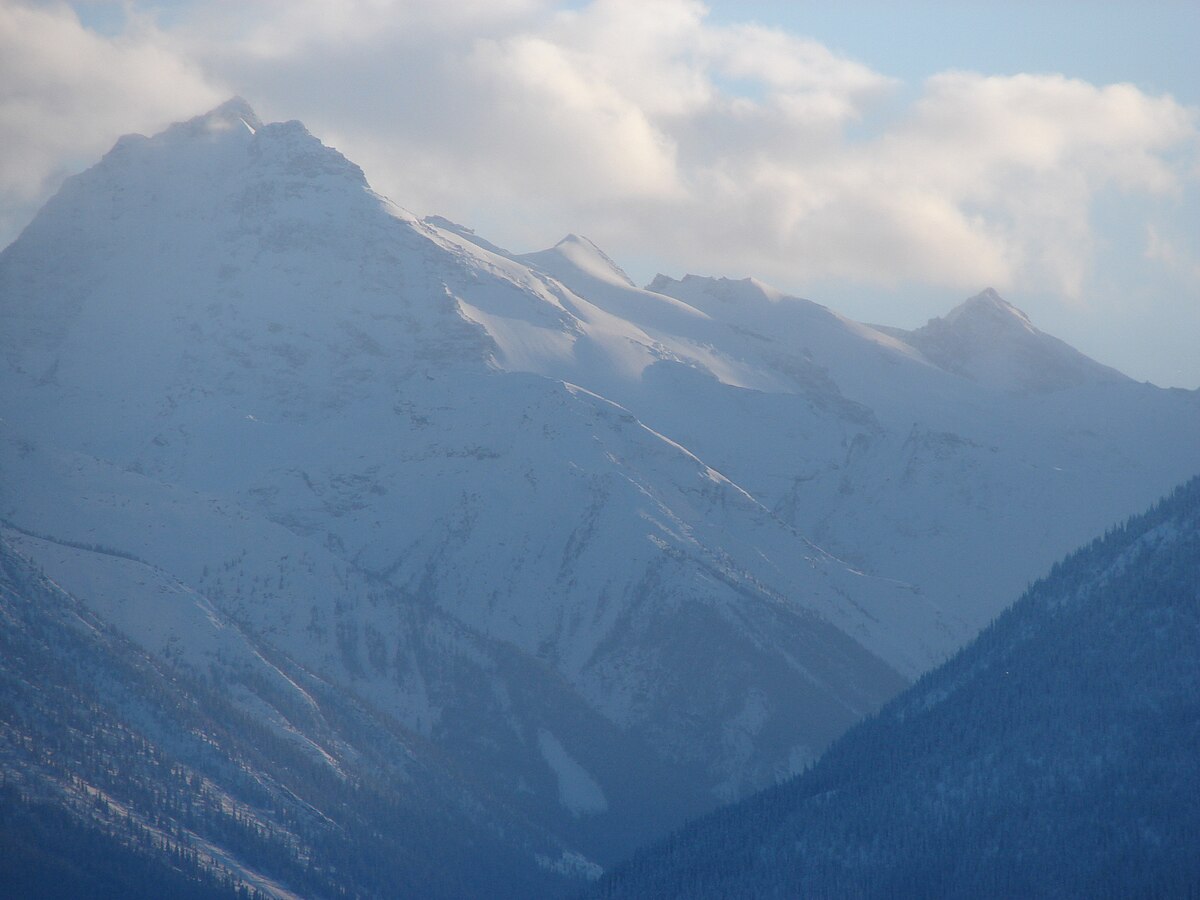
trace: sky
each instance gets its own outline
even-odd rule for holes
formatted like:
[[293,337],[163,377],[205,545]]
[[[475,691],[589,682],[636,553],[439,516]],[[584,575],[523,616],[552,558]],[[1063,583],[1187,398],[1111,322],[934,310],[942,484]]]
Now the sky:
[[240,94],[268,121],[296,119],[362,167],[374,188],[416,215],[441,214],[518,253],[544,248],[571,231],[591,238],[642,284],[656,273],[753,276],[867,322],[914,328],[989,285],[1031,316],[1036,325],[1127,374],[1165,386],[1200,388],[1200,53],[1200,4],[1193,2],[848,2],[685,0],[118,0],[0,1],[0,247],[12,240],[64,177],[95,162],[123,132],[152,133]]

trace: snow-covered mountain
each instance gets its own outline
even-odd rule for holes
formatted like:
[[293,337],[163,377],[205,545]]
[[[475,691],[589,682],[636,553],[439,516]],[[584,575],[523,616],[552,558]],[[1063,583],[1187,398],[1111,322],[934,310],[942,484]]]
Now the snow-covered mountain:
[[[352,694],[312,676],[152,566],[100,548],[73,547],[11,533],[0,539],[0,785],[0,894],[7,896],[236,896],[270,897],[349,896],[538,896],[562,888],[554,866],[588,863],[495,796],[482,779],[448,761],[418,735],[377,714]],[[90,598],[84,603],[28,562],[34,552]],[[222,649],[222,665],[200,671],[184,662],[191,653]],[[154,644],[161,636],[164,646],[138,647],[126,634]]]
[[1085,356],[1056,338],[1037,329],[1023,312],[1014,307],[989,288],[958,306],[943,318],[936,318],[911,333],[889,328],[891,333],[922,352],[925,357],[945,370],[985,385],[1012,392],[1043,393],[1095,383],[1128,381],[1126,376]]
[[816,303],[782,294],[755,279],[658,276],[645,290],[631,286],[621,269],[589,242],[572,235],[551,250],[515,257],[568,289],[569,336],[556,343],[544,324],[510,309],[479,317],[500,346],[499,365],[578,382],[621,404],[654,429],[683,445],[821,547],[863,571],[909,584],[937,608],[942,627],[936,658],[942,658],[994,617],[1029,581],[1093,534],[1200,470],[1200,391],[1165,390],[1133,381],[1035,328],[1026,315],[988,289],[915,332],[858,324]]
[[231,702],[348,779],[379,779],[378,762],[354,746],[342,752],[290,712],[319,686],[432,756],[427,765],[469,774],[469,796],[496,821],[520,821],[506,847],[529,871],[585,875],[695,812],[796,771],[838,734],[963,642],[1051,560],[1200,467],[1200,398],[1132,383],[1031,328],[987,327],[979,300],[912,334],[865,326],[751,280],[661,277],[642,290],[593,243],[573,235],[547,251],[517,256],[442,218],[419,220],[370,190],[362,172],[295,122],[264,124],[237,99],[154,137],[126,136],[95,167],[69,180],[0,259],[0,512],[12,550],[162,664],[230,686]]

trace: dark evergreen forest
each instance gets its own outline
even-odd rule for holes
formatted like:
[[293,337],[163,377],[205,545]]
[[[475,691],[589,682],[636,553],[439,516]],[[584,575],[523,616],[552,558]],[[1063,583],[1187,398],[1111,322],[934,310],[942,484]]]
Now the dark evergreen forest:
[[85,825],[60,806],[28,801],[11,785],[0,786],[0,896],[46,900],[125,900],[132,897],[169,897],[173,900],[265,900],[258,891],[239,885],[201,865],[194,854],[157,842],[148,830],[129,821],[119,837]]

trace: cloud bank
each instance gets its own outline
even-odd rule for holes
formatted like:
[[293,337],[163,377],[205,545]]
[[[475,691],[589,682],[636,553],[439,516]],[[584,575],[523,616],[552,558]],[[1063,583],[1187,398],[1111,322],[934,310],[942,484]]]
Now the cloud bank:
[[0,245],[6,245],[63,176],[90,163],[109,148],[119,134],[137,130],[153,130],[219,102],[223,93],[202,73],[197,63],[173,51],[164,35],[137,18],[120,35],[107,38],[84,27],[74,12],[65,5],[38,7],[0,1]]

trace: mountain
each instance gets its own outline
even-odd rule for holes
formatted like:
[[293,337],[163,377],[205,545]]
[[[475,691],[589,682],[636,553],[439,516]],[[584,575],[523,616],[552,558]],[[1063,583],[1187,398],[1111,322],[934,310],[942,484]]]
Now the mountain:
[[[954,372],[918,337],[872,328],[753,280],[660,277],[643,290],[591,241],[572,235],[549,250],[518,256],[443,218],[418,219],[371,190],[361,170],[295,122],[265,123],[236,99],[153,137],[126,136],[94,167],[68,180],[0,259],[0,513],[9,550],[126,642],[122,653],[144,654],[161,678],[219,687],[231,722],[252,719],[260,730],[228,736],[228,754],[248,745],[296,747],[326,777],[374,786],[382,809],[409,783],[412,821],[465,822],[463,841],[490,848],[478,878],[561,893],[692,816],[802,770],[835,738],[965,642],[1055,557],[1200,468],[1200,394],[1139,385],[1081,366],[1082,380],[1030,393]],[[288,785],[318,819],[342,822],[335,794]],[[262,828],[292,835],[287,804],[256,808]],[[394,878],[426,877],[416,857],[396,852]],[[304,860],[305,837],[284,840]]]
[[809,543],[729,479],[590,388],[500,366],[505,316],[525,316],[553,341],[572,340],[565,288],[487,250],[450,241],[370,191],[359,170],[295,123],[263,124],[238,101],[150,138],[124,137],[98,165],[68,181],[0,260],[0,314],[5,319],[0,504],[13,548],[141,650],[182,673],[226,685],[231,704],[353,782],[383,778],[379,754],[310,718],[312,697],[326,718],[360,705],[369,729],[402,735],[405,748],[460,788],[505,835],[502,842],[531,878],[588,874],[693,813],[798,768],[848,725],[893,694],[923,657],[921,623],[935,614],[904,586],[858,573]]
[[[782,294],[756,281],[687,277],[677,281],[660,276],[651,286],[704,311],[724,325],[727,347],[751,334],[774,369],[805,374],[807,385],[781,394],[712,389],[727,396],[717,416],[660,427],[706,459],[824,549],[865,571],[914,585],[957,630],[942,646],[947,655],[991,620],[1038,574],[1107,525],[1143,507],[1200,469],[1200,393],[1137,384],[1034,329],[1030,331],[1022,314],[986,292],[947,317],[963,328],[942,338],[938,355],[921,335],[851,322],[820,305]],[[947,353],[982,368],[1037,372],[1070,368],[1073,381],[1035,391],[946,369]],[[981,305],[1005,314],[1011,322],[995,330],[990,344],[972,324]],[[680,404],[663,410],[670,417]]]
[[793,781],[698,821],[603,879],[592,895],[609,898],[985,896],[1062,897],[1193,896],[1200,888],[1200,813],[1193,801],[1200,789],[1195,763],[1200,731],[1200,482],[1197,477],[1162,502],[1062,561],[969,646],[837,742],[815,767]]
[[501,346],[498,364],[581,383],[615,401],[734,481],[785,523],[857,569],[909,585],[938,612],[923,662],[896,660],[912,676],[945,657],[986,624],[1037,575],[1109,523],[1131,514],[1200,469],[1200,391],[1165,390],[1134,382],[1032,327],[1026,316],[988,290],[915,333],[868,326],[753,279],[657,276],[645,290],[628,286],[603,255],[570,238],[551,250],[519,257],[569,290],[569,342],[558,343],[531,317],[509,313],[481,318]]
[[958,306],[943,318],[935,318],[919,329],[908,333],[892,328],[891,333],[918,349],[928,359],[944,369],[982,384],[1005,390],[1027,393],[1041,393],[1093,383],[1127,381],[1126,377],[1115,370],[1099,364],[1057,339],[1038,330],[1024,313],[1014,307],[989,288]]
[[[455,772],[423,739],[373,715],[364,704],[292,666],[159,571],[101,548],[55,546],[58,553],[81,558],[79,568],[113,591],[98,602],[134,608],[105,618],[45,576],[5,539],[0,541],[0,797],[0,894],[7,896],[298,896],[417,895],[435,897],[538,895],[553,891],[559,878],[520,863],[520,851],[557,855],[555,840],[497,804],[468,772]],[[126,620],[141,617],[163,626],[153,607],[170,605],[210,621],[186,623],[176,647],[152,654],[131,641],[124,632],[140,632]],[[226,666],[202,672],[179,664],[173,657],[191,652],[184,641],[221,645]],[[180,637],[167,628],[165,644]]]

